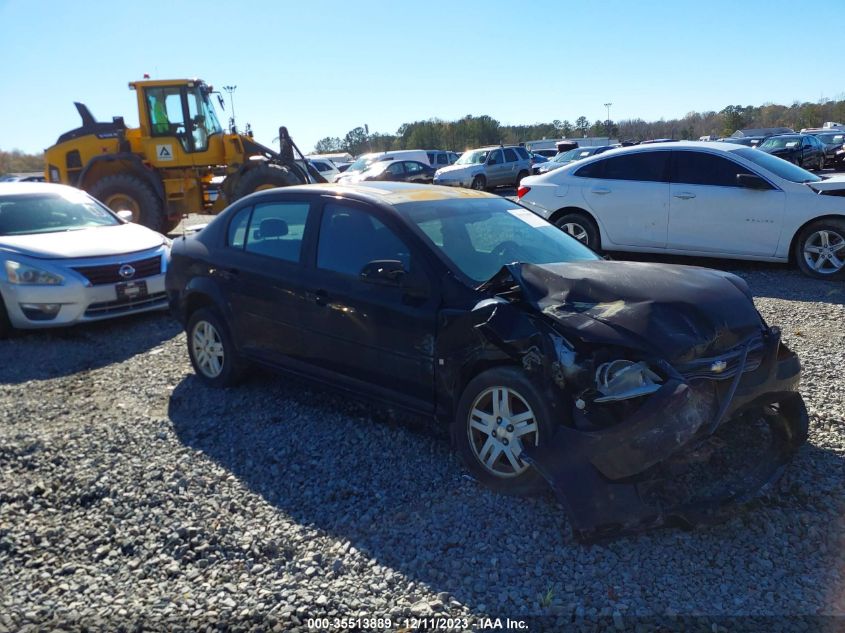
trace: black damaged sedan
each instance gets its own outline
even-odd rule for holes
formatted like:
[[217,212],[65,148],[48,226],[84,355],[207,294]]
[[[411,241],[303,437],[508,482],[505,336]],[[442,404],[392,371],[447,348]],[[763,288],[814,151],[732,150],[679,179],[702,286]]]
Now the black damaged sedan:
[[198,376],[212,387],[235,385],[250,365],[290,372],[430,416],[450,426],[456,449],[478,481],[510,494],[527,494],[549,483],[562,502],[578,537],[593,538],[668,524],[692,525],[719,519],[732,504],[747,499],[774,480],[807,436],[807,414],[799,391],[800,363],[756,310],[746,283],[732,274],[701,268],[660,264],[605,261],[554,226],[505,198],[461,189],[372,182],[361,186],[314,185],[261,191],[236,202],[196,235],[174,241],[166,283],[172,309],[186,328],[189,357]]

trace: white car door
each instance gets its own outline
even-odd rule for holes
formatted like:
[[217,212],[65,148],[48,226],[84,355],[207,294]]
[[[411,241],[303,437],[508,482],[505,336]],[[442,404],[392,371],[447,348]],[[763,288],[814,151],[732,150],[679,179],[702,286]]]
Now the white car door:
[[671,152],[666,150],[655,150],[626,153],[588,164],[574,172],[575,177],[587,177],[582,186],[583,195],[588,206],[613,244],[604,245],[634,246],[665,249],[669,209],[669,159]]
[[[672,182],[670,186],[670,209],[667,248],[677,250],[722,253],[729,255],[774,256],[778,243],[785,205],[785,194],[767,180],[731,159],[714,153],[690,149],[673,151]],[[751,177],[749,184],[756,184],[760,189],[743,186],[738,178],[741,173]]]

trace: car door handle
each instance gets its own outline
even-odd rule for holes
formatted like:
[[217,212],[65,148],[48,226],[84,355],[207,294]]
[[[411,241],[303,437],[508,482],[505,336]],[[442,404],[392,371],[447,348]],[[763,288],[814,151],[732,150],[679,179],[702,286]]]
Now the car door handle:
[[591,192],[592,193],[599,195],[603,195],[610,194],[611,190],[607,188],[595,188],[591,190]]
[[328,301],[328,295],[326,291],[321,289],[316,291],[314,295],[314,299],[315,303],[319,306],[326,306]]
[[696,197],[696,195],[692,193],[686,192],[681,192],[673,195],[675,196],[673,197],[685,200],[691,199]]

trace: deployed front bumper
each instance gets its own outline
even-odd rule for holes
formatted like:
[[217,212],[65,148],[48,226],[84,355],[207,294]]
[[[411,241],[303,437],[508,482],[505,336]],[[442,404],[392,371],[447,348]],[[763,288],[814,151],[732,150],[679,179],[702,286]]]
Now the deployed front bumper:
[[605,430],[587,431],[561,426],[549,443],[539,450],[527,451],[526,457],[549,482],[568,513],[574,532],[584,540],[663,525],[680,524],[690,525],[718,520],[727,506],[747,499],[778,477],[795,450],[807,440],[808,415],[798,391],[800,364],[795,354],[780,343],[780,332],[774,327],[765,334],[750,371],[747,354],[733,376],[718,381],[708,377],[688,378],[678,374],[652,395],[628,418]]

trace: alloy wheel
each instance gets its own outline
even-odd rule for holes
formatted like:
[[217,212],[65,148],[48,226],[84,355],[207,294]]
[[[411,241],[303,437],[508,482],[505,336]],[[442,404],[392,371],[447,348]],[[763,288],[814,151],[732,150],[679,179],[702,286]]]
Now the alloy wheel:
[[486,389],[476,397],[470,410],[467,422],[467,430],[471,449],[475,457],[488,472],[498,477],[507,478],[519,476],[530,466],[520,458],[525,447],[537,446],[539,442],[539,432],[536,416],[526,400],[516,391],[507,387],[495,386]]
[[192,338],[192,349],[197,366],[205,376],[212,379],[218,377],[223,369],[225,356],[222,340],[218,331],[212,324],[204,320],[197,322],[194,328]]
[[571,222],[562,224],[560,228],[561,228],[568,234],[584,244],[588,244],[589,239],[587,231],[585,227],[579,224]]
[[827,229],[821,229],[811,234],[804,242],[803,253],[806,264],[814,271],[820,274],[835,274],[842,270],[845,265],[845,238],[837,232]]

